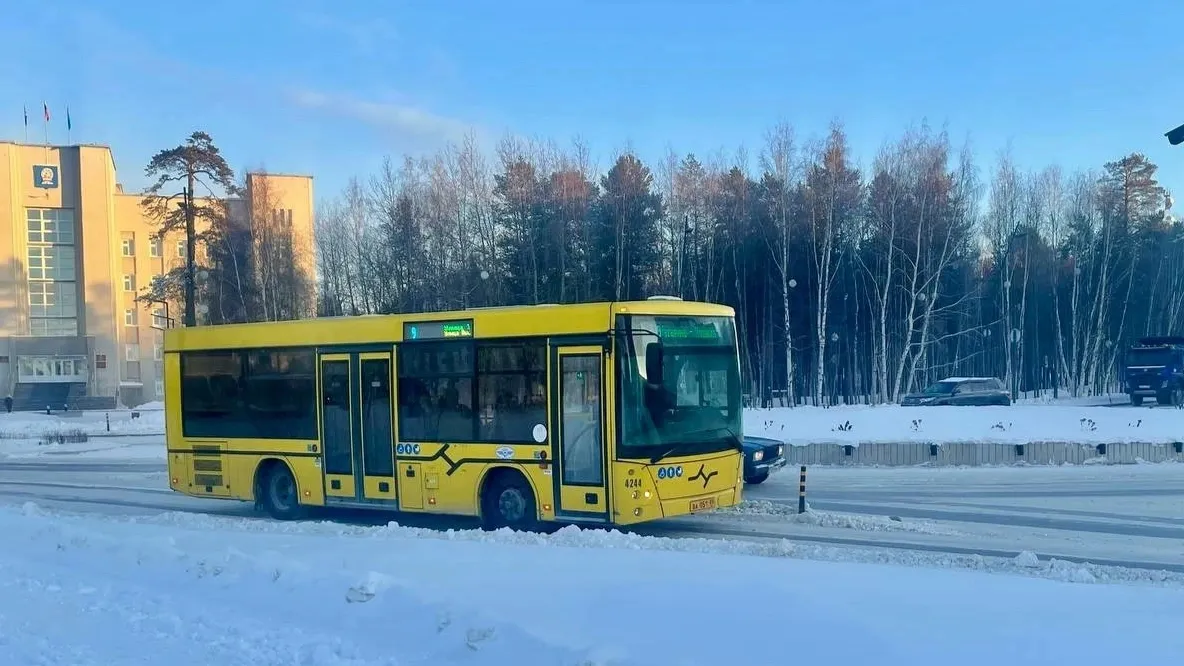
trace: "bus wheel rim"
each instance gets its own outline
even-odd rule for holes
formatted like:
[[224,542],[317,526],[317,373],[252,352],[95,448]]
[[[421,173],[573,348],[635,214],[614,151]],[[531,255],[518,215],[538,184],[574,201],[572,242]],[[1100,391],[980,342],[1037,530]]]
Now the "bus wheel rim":
[[291,478],[287,475],[279,475],[272,485],[272,495],[274,503],[281,509],[285,509],[291,506],[294,495],[294,484]]
[[526,502],[520,491],[514,488],[507,488],[500,494],[498,503],[499,511],[504,519],[510,522],[516,522],[524,518]]

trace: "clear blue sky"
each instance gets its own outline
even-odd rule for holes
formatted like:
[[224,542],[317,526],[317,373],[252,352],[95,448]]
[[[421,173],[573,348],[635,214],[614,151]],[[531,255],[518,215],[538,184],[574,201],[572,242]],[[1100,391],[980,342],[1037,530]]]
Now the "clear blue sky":
[[492,143],[506,132],[556,138],[584,137],[601,166],[622,146],[631,146],[650,162],[670,147],[701,155],[745,145],[755,160],[764,131],[780,118],[792,122],[803,136],[823,133],[832,117],[844,121],[859,159],[867,165],[880,144],[921,119],[948,126],[956,142],[971,140],[985,172],[1008,143],[1021,166],[1097,167],[1130,151],[1143,151],[1160,166],[1161,181],[1184,200],[1184,146],[1170,147],[1162,133],[1184,121],[1184,1],[1170,0],[1119,3],[1078,0],[951,2],[944,0],[734,0],[709,3],[695,0],[292,0],[260,2],[206,0],[176,6],[141,0],[6,2],[0,54],[0,137],[23,139],[22,104],[30,106],[30,141],[42,141],[41,101],[51,104],[51,142],[65,142],[65,106],[70,104],[74,141],[111,144],[126,188],[143,187],[143,167],[156,150],[176,145],[194,128],[209,131],[234,166],[314,174],[318,199],[336,195],[349,176],[373,174],[383,156],[431,150],[471,128]]

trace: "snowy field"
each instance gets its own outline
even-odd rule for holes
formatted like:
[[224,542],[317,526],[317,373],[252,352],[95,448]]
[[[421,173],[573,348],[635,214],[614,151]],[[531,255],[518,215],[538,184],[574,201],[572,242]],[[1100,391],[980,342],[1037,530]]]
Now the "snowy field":
[[[783,664],[789,662],[936,665],[1171,663],[1184,653],[1184,515],[1184,468],[1177,464],[1105,466],[949,468],[813,468],[808,476],[809,513],[797,515],[797,471],[783,472],[745,491],[746,502],[737,509],[649,524],[626,533],[566,529],[550,536],[479,532],[459,523],[397,519],[418,528],[385,523],[391,516],[369,512],[317,514],[329,522],[282,523],[259,517],[247,503],[188,498],[168,490],[164,470],[163,413],[112,411],[109,434],[104,413],[0,415],[0,664],[159,664],[164,654],[172,664],[293,664],[325,666],[380,664]],[[1184,421],[1181,410],[1027,403],[1008,408],[966,408],[1038,427],[1085,409],[1100,430],[1122,431],[1108,419],[1156,421],[1163,432]],[[949,408],[846,407],[779,410],[796,431],[835,435],[826,424],[840,416],[856,427],[881,432],[900,415],[916,414],[929,429],[933,415],[964,411]],[[45,443],[46,436],[66,429],[87,433],[86,442]]]
[[[1008,407],[943,407],[857,406],[746,409],[744,423],[746,434],[769,437],[799,446],[814,444],[854,444],[880,442],[984,442],[1006,444],[1027,444],[1037,442],[1069,442],[1089,444],[1131,442],[1170,443],[1184,440],[1184,410],[1156,407],[1131,408],[1121,395],[1074,399],[1029,399]],[[90,458],[163,459],[164,414],[158,402],[135,410],[139,417],[132,419],[132,410],[45,415],[40,413],[0,413],[0,458],[26,458],[47,455],[83,455]],[[51,442],[53,434],[85,434],[86,442]]]
[[0,559],[0,664],[116,665],[167,661],[171,664],[364,666],[369,664],[626,665],[834,663],[923,666],[1172,663],[1184,652],[1184,589],[1176,579],[1153,584],[1099,584],[1099,578],[1077,566],[1044,567],[1028,554],[1004,566],[979,558],[969,563],[982,571],[924,569],[885,564],[810,561],[810,549],[782,541],[759,543],[645,537],[570,529],[550,536],[293,523],[167,513],[138,518],[64,514],[28,504],[0,508],[0,530],[6,537]]
[[144,458],[164,460],[164,413],[162,403],[152,403],[133,410],[88,411],[84,412],[55,412],[49,415],[39,412],[26,412],[0,413],[0,458],[25,458],[45,456],[82,454],[86,457]]
[[920,442],[924,443],[981,442],[1008,444],[1028,444],[1038,442],[1111,443],[1129,442],[1168,443],[1184,440],[1184,410],[1169,408],[1133,408],[1117,402],[1113,408],[1104,399],[1091,401],[1035,402],[1018,403],[1011,406],[969,407],[903,407],[899,405],[777,408],[745,410],[744,433],[782,440],[792,445]]

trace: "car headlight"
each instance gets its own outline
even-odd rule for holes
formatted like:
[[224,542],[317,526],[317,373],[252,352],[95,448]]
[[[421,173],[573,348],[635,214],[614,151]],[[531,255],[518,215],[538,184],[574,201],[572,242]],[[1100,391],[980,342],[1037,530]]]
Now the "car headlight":
[[762,451],[758,451],[753,454],[753,458],[754,462],[758,462],[762,460],[764,456],[764,452]]
[[784,447],[783,445],[779,445],[777,451],[778,456],[782,456],[784,453]]

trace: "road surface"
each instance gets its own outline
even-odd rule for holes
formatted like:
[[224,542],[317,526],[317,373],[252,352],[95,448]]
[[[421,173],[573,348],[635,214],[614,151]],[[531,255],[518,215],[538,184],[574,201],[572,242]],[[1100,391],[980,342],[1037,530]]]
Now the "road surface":
[[[1026,550],[1043,557],[1128,567],[1184,571],[1184,465],[1158,465],[977,468],[812,468],[807,476],[810,509],[825,516],[797,517],[797,470],[786,470],[759,486],[747,487],[743,510],[680,518],[640,526],[631,531],[658,536],[761,540],[782,538],[797,542],[861,548],[887,548],[1008,558]],[[51,509],[121,515],[143,515],[174,511],[263,519],[246,503],[192,498],[170,492],[162,460],[103,460],[72,456],[28,460],[0,460],[0,503],[19,505],[29,501]],[[424,518],[383,513],[333,511],[323,517],[366,524],[384,524],[393,519],[401,523],[446,528],[474,527],[473,520]]]

